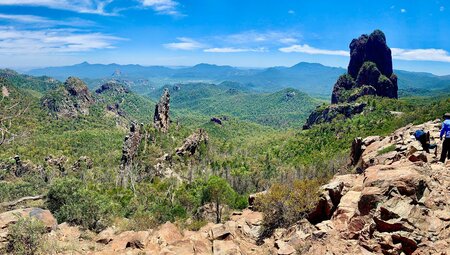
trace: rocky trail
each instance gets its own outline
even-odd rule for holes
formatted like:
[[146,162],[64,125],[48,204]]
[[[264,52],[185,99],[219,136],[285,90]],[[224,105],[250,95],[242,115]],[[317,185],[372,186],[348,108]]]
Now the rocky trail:
[[[119,233],[116,228],[109,228],[98,234],[89,233],[64,223],[58,225],[50,212],[37,208],[19,209],[0,214],[0,243],[5,241],[8,226],[17,219],[12,216],[17,213],[42,219],[49,229],[48,242],[54,246],[58,254],[227,254],[417,254],[450,254],[450,174],[449,167],[439,162],[440,150],[439,132],[441,125],[439,121],[431,121],[418,126],[408,125],[385,137],[373,136],[362,139],[357,137],[352,146],[351,162],[361,174],[336,175],[327,185],[322,186],[322,194],[317,205],[308,218],[287,229],[276,229],[272,236],[264,240],[262,245],[256,245],[262,221],[262,214],[248,209],[241,212],[234,212],[228,221],[222,224],[209,223],[197,231],[182,230],[173,223],[166,223],[158,228],[145,231],[127,231]],[[431,143],[438,143],[437,152],[426,153],[412,135],[418,128],[430,132]]]

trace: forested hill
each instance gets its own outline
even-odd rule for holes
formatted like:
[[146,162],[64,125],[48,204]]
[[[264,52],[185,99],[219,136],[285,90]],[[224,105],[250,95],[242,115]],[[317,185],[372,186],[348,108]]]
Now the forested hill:
[[[29,71],[28,74],[35,75],[47,75],[63,80],[70,76],[76,76],[96,85],[101,85],[101,81],[113,77],[135,86],[137,92],[148,93],[154,89],[169,84],[183,82],[206,82],[219,83],[225,81],[231,81],[240,83],[245,86],[256,91],[274,92],[284,88],[293,88],[317,97],[328,98],[334,84],[338,77],[347,71],[343,68],[331,67],[315,63],[302,62],[290,67],[274,67],[257,69],[201,64],[191,67],[172,68],[160,66],[148,66],[111,64],[107,65],[99,64],[90,64],[85,62],[80,64],[70,66],[42,68]],[[439,76],[428,73],[414,72],[395,70],[398,76],[400,93],[403,96],[410,96],[417,92],[422,92],[426,89],[428,94],[438,93],[443,90],[448,90],[450,86],[450,76]]]

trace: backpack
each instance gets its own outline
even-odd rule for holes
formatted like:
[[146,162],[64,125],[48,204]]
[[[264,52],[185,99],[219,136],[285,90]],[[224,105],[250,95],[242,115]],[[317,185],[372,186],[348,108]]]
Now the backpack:
[[421,139],[419,138],[425,135],[426,133],[422,130],[417,130],[418,131],[415,131],[414,136],[416,139],[417,140]]

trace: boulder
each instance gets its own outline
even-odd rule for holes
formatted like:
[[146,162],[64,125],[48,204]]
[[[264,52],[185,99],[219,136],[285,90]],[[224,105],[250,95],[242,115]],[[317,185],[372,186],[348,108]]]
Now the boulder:
[[216,255],[240,255],[242,254],[240,248],[236,243],[231,240],[214,240],[213,243],[213,254]]
[[57,222],[55,218],[49,210],[45,210],[40,208],[28,208],[24,209],[18,209],[10,211],[5,212],[0,214],[0,242],[5,242],[8,232],[8,227],[13,224],[14,224],[18,221],[20,217],[29,217],[34,218],[41,221],[47,229],[49,231],[53,230],[57,228]]
[[170,245],[171,245],[183,239],[182,233],[180,231],[177,226],[172,223],[168,222],[161,226],[154,237],[155,243],[156,243],[163,246]]
[[221,240],[228,239],[232,238],[231,232],[227,225],[223,224],[217,224],[217,225],[212,228],[211,228],[209,236],[211,240]]
[[120,233],[118,236],[114,237],[112,241],[108,244],[109,248],[114,251],[120,251],[124,250],[128,248],[133,249],[138,249],[143,250],[146,246],[150,235],[149,232],[145,231],[133,232],[135,231],[127,231]]

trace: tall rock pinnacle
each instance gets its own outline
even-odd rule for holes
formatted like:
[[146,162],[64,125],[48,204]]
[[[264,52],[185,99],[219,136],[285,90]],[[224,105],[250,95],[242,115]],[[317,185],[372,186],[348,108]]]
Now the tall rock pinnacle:
[[348,68],[348,73],[341,76],[334,86],[332,96],[331,103],[335,104],[356,101],[359,97],[367,95],[373,95],[392,98],[398,98],[397,76],[393,73],[392,56],[390,48],[386,45],[386,38],[383,32],[379,30],[376,30],[369,35],[364,34],[350,43],[350,60]]
[[154,119],[154,125],[156,129],[165,133],[168,131],[169,127],[169,115],[170,101],[170,97],[169,90],[165,89],[162,96],[161,95],[160,101],[156,104],[155,108]]

